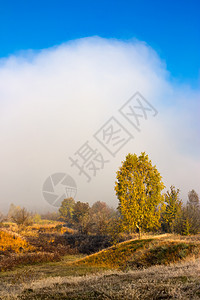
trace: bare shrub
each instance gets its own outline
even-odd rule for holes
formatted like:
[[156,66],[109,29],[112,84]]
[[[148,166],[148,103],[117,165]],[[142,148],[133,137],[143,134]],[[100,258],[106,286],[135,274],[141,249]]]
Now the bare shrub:
[[24,208],[16,210],[12,215],[11,218],[18,226],[21,225],[30,225],[32,222],[30,213]]

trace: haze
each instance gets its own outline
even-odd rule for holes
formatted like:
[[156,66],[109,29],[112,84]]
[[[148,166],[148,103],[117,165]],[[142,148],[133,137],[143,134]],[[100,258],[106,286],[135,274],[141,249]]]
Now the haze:
[[[77,191],[76,200],[92,203],[99,200],[104,201],[115,208],[118,203],[114,190],[116,172],[128,153],[139,153],[145,151],[158,169],[162,176],[167,189],[172,185],[180,189],[183,202],[187,201],[187,193],[194,188],[200,194],[199,182],[200,176],[200,148],[199,135],[200,131],[199,110],[199,90],[194,90],[188,85],[176,81],[167,70],[167,65],[150,46],[143,42],[136,40],[123,41],[96,37],[90,37],[72,41],[55,47],[38,51],[26,51],[5,59],[0,60],[0,133],[1,145],[0,149],[1,165],[0,171],[1,185],[1,209],[6,213],[11,203],[22,206],[35,211],[50,211],[56,209],[44,199],[42,192],[44,181],[52,174],[61,172],[66,173],[73,177],[77,185]],[[113,157],[92,137],[113,115],[134,137]],[[87,141],[110,161],[93,177],[89,183],[84,175],[79,175],[78,167],[72,167],[69,158]],[[141,132],[137,132],[120,114],[118,110],[137,91],[159,112],[155,117],[150,116],[141,123]]]

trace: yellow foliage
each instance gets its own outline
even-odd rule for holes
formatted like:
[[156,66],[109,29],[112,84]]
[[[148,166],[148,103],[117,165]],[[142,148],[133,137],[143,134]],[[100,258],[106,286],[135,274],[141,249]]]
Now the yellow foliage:
[[29,245],[26,240],[15,234],[0,230],[0,252],[4,252],[9,251],[17,253],[23,252],[32,251],[35,249],[34,247]]

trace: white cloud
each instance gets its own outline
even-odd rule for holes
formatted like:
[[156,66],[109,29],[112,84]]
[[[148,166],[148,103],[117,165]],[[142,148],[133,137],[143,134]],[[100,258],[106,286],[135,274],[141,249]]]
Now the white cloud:
[[[199,148],[199,91],[194,91],[183,85],[179,86],[170,80],[170,75],[166,70],[166,66],[160,59],[154,50],[144,43],[137,41],[124,42],[115,40],[107,40],[96,37],[77,40],[52,48],[35,53],[30,51],[0,61],[0,138],[1,142],[0,155],[2,160],[0,169],[1,189],[1,201],[2,207],[7,209],[11,202],[34,209],[43,208],[47,210],[52,209],[43,199],[41,191],[44,180],[54,172],[65,172],[72,175],[76,181],[78,186],[77,200],[93,202],[99,200],[105,201],[115,207],[118,203],[113,190],[115,178],[115,173],[128,152],[137,152],[146,151],[157,166],[167,186],[174,184],[182,190],[182,197],[186,200],[187,192],[193,188],[199,193],[200,165]],[[113,158],[93,139],[93,135],[113,114],[134,134],[134,140],[130,142]],[[91,183],[87,184],[84,176],[79,176],[76,167],[71,168],[69,158],[87,140],[110,159],[110,163],[93,178]],[[133,93],[140,92],[159,112],[156,118],[147,120],[142,126],[142,132],[138,133],[124,120],[119,115],[118,110]]]

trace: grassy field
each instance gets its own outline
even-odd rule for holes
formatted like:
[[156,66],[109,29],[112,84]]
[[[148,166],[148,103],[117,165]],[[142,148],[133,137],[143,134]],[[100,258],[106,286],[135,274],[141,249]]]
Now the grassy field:
[[96,274],[83,276],[52,277],[44,278],[40,280],[36,280],[18,285],[12,286],[9,292],[2,292],[2,299],[86,299],[143,299],[199,299],[200,295],[199,280],[200,280],[199,267],[200,261],[191,261],[169,266],[154,266],[147,269],[137,270],[130,271],[126,273],[114,270]]
[[172,235],[162,235],[158,236],[148,236],[140,240],[138,239],[127,241],[94,254],[88,256],[79,254],[64,255],[60,261],[44,262],[27,265],[22,264],[17,266],[12,270],[0,273],[0,299],[111,299],[200,299],[200,236],[184,237]]

